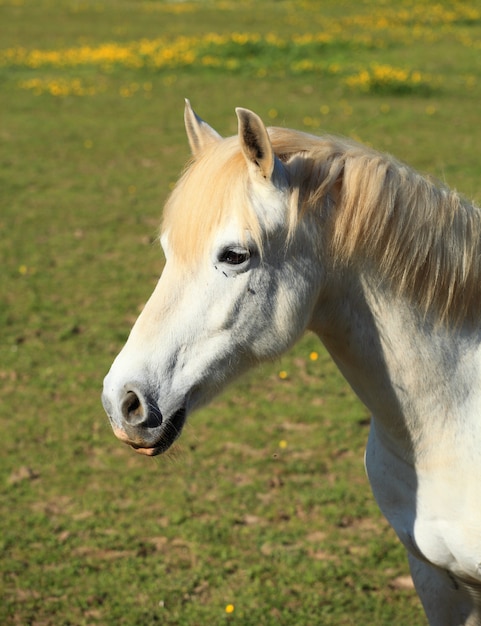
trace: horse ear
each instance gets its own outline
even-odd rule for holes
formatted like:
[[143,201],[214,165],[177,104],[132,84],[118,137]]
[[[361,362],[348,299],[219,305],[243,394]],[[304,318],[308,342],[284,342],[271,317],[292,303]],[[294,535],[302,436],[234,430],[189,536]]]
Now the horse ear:
[[260,117],[251,111],[243,108],[236,108],[236,112],[239,124],[239,138],[241,143],[241,147],[247,162],[253,164],[265,179],[270,179],[273,172],[275,162],[275,158],[271,143],[265,126]]
[[220,135],[197,115],[192,108],[188,99],[185,99],[185,104],[184,117],[185,127],[190,147],[193,155],[195,156],[208,145],[222,139]]

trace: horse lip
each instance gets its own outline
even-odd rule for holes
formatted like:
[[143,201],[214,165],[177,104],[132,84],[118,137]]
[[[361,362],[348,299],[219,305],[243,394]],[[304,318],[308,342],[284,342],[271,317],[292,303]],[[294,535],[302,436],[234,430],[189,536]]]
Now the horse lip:
[[171,446],[181,433],[187,416],[187,411],[185,406],[181,406],[169,419],[164,421],[158,440],[150,446],[140,439],[135,442],[124,429],[117,426],[113,426],[114,433],[117,438],[131,447],[137,453],[147,456],[156,456],[166,451]]
[[148,448],[139,447],[135,444],[131,443],[129,443],[130,447],[136,452],[143,455],[152,457],[161,454],[164,450],[160,447],[146,447]]

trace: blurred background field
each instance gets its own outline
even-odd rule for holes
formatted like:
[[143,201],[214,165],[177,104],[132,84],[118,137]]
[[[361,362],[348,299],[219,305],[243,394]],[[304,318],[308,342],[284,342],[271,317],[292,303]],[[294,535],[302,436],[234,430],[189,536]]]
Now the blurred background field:
[[192,417],[178,445],[168,456],[142,459],[114,439],[99,401],[102,379],[163,268],[157,235],[163,203],[189,155],[183,127],[183,97],[188,97],[199,114],[224,135],[236,132],[235,106],[251,107],[269,124],[350,136],[389,152],[480,201],[481,2],[388,0],[170,2],[133,0],[0,0],[0,442],[0,623],[15,625],[145,625],[200,626],[206,624],[276,625],[426,623],[410,583],[404,552],[377,510],[363,471],[363,451],[369,427],[369,418],[314,337],[308,334],[287,356],[244,377],[207,408]]

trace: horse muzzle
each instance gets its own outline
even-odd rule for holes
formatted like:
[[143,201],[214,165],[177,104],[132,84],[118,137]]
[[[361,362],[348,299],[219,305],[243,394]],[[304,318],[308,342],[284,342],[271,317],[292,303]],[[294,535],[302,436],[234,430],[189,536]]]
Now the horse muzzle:
[[186,417],[186,409],[184,405],[168,417],[164,417],[156,401],[133,386],[124,386],[123,390],[115,400],[104,390],[102,397],[102,404],[109,418],[114,434],[118,439],[132,447],[136,452],[149,456],[153,456],[163,453],[171,446],[181,433]]

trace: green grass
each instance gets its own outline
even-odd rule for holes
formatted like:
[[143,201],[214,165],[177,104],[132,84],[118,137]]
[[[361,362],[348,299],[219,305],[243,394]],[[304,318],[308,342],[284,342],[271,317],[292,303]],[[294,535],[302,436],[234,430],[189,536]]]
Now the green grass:
[[[251,107],[269,123],[353,136],[391,153],[480,201],[481,192],[479,101],[481,97],[481,2],[338,2],[263,1],[174,3],[102,0],[0,0],[0,245],[2,262],[0,300],[0,432],[3,452],[0,464],[0,623],[15,625],[200,625],[209,624],[275,625],[425,623],[416,595],[399,583],[408,571],[402,548],[377,510],[362,465],[369,418],[314,337],[308,335],[287,356],[244,377],[207,408],[192,417],[177,447],[166,457],[142,459],[114,439],[99,401],[102,379],[163,268],[156,238],[163,202],[189,154],[182,123],[183,97],[189,97],[198,112],[224,134],[236,132],[235,106]],[[65,51],[88,46],[94,52],[109,42],[133,50],[128,62],[74,58],[67,64]],[[146,54],[140,66],[135,46],[142,40],[162,40],[160,49],[172,59],[167,64]],[[57,61],[29,62],[34,51],[57,51]],[[180,37],[187,36],[187,56],[178,55]],[[213,45],[210,32],[222,36]]]

